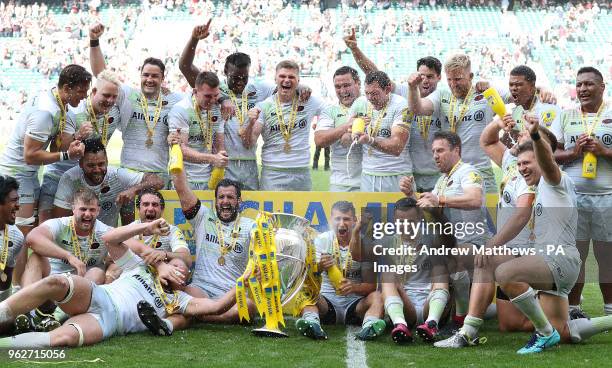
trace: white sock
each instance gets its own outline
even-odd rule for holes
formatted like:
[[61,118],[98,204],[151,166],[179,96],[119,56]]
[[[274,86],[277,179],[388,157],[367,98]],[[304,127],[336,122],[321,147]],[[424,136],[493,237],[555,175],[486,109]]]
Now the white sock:
[[607,315],[612,315],[612,303],[607,303],[609,304],[604,304],[604,313],[607,317]]
[[172,322],[168,319],[162,318],[162,321],[166,324],[170,331],[171,334],[173,331],[173,326]]
[[15,336],[0,339],[0,348],[39,348],[50,347],[50,333],[46,332],[29,332],[31,333],[26,333]]
[[385,299],[384,306],[385,310],[387,314],[391,319],[394,325],[399,324],[403,324],[407,326],[407,323],[404,317],[403,310],[404,305],[401,297],[397,296],[390,296]]
[[2,324],[13,321],[14,317],[10,308],[7,303],[4,301],[0,303],[0,324]]
[[581,309],[580,305],[569,305],[569,311],[577,310],[581,310]]
[[533,324],[536,330],[541,334],[545,336],[551,335],[554,330],[543,311],[538,301],[535,297],[536,295],[533,289],[530,286],[527,291],[511,300],[511,301]]
[[427,317],[426,322],[432,320],[438,323],[442,315],[450,297],[448,290],[444,289],[437,289],[430,292],[428,299],[429,305],[429,312]]
[[464,323],[461,329],[461,332],[468,336],[471,340],[472,339],[478,335],[479,328],[481,327],[483,323],[483,319],[469,315],[467,315],[464,321]]
[[582,318],[568,321],[568,325],[572,343],[578,343],[587,339],[601,332],[612,330],[612,316],[605,316],[603,317],[598,317],[590,319]]
[[469,307],[470,286],[471,282],[467,271],[463,271],[450,275],[452,282],[455,299],[455,315],[460,316],[464,316],[468,313]]

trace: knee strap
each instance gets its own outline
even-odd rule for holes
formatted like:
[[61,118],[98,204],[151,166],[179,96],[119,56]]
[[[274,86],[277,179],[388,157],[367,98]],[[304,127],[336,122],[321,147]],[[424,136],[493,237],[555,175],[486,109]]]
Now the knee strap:
[[77,331],[79,335],[78,347],[81,347],[84,343],[84,337],[82,329],[78,324],[74,323],[69,323],[70,326],[74,327]]
[[64,304],[70,301],[73,296],[74,292],[74,282],[72,278],[72,275],[68,273],[64,273],[60,275],[64,277],[68,280],[69,285],[69,289],[67,294],[65,298],[60,301],[57,301],[56,304]]

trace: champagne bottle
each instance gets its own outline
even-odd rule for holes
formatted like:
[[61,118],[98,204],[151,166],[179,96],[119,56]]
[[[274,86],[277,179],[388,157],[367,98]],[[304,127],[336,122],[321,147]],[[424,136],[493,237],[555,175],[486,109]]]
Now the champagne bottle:
[[176,175],[180,174],[183,170],[183,155],[179,144],[173,144],[170,149],[169,166],[169,171],[171,175]]
[[582,173],[582,177],[590,179],[595,179],[597,175],[597,156],[590,152],[585,152],[583,160]]

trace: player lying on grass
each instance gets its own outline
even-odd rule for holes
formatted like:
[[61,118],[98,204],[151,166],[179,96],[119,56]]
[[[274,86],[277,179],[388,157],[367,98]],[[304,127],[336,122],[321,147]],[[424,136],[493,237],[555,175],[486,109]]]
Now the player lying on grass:
[[[332,207],[331,214],[333,229],[318,236],[315,240],[317,258],[319,262],[319,269],[323,271],[323,277],[319,299],[316,305],[306,306],[302,312],[302,317],[296,321],[296,328],[304,335],[314,339],[327,339],[327,335],[321,328],[320,323],[333,324],[362,324],[362,329],[355,336],[361,340],[372,340],[385,332],[386,324],[382,319],[384,311],[380,292],[376,291],[376,277],[372,272],[371,265],[365,262],[360,262],[360,255],[356,254],[357,248],[350,245],[352,236],[358,236],[359,229],[356,225],[357,220],[354,206],[348,201],[338,201]],[[336,289],[327,272],[334,266],[338,267],[342,275],[342,280]]]
[[[171,313],[183,313],[189,316],[222,313],[235,303],[233,294],[229,294],[217,300],[194,298],[181,291],[177,291],[183,283],[187,273],[187,267],[178,258],[171,263],[157,262],[154,267],[147,267],[143,260],[134,254],[125,243],[137,240],[131,239],[138,235],[167,235],[170,227],[164,219],[159,219],[152,222],[137,223],[111,230],[104,235],[103,239],[112,258],[123,270],[122,277],[110,284],[99,286],[81,276],[66,274],[51,275],[21,290],[0,304],[0,324],[11,323],[18,314],[31,310],[49,299],[55,301],[70,318],[60,327],[50,332],[33,332],[0,339],[0,348],[30,348],[92,345],[117,334],[124,334],[142,331],[147,328],[139,318],[137,305],[143,299],[153,307],[152,311],[145,308],[141,312],[147,321],[159,321],[158,315],[164,317]],[[168,292],[163,285],[173,288]],[[158,328],[169,328],[165,325]]]

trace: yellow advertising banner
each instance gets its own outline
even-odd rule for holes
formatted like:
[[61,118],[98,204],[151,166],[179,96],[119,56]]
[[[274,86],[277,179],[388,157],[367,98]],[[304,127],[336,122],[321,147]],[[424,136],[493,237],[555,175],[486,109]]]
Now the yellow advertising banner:
[[[293,214],[303,217],[310,221],[314,229],[320,232],[327,231],[329,227],[331,207],[335,202],[343,200],[352,202],[359,216],[361,209],[367,207],[369,212],[373,214],[374,221],[393,221],[393,215],[394,203],[403,197],[402,193],[341,192],[277,192],[255,191],[242,191],[242,208],[244,216],[255,218],[257,211],[278,212]],[[186,220],[182,212],[178,196],[175,191],[162,191],[165,201],[164,218],[181,229],[184,233],[193,255],[195,252],[194,235],[191,226]],[[204,206],[214,209],[214,191],[194,191]],[[490,193],[487,197],[487,204],[492,220],[495,219],[495,209],[498,198]]]

